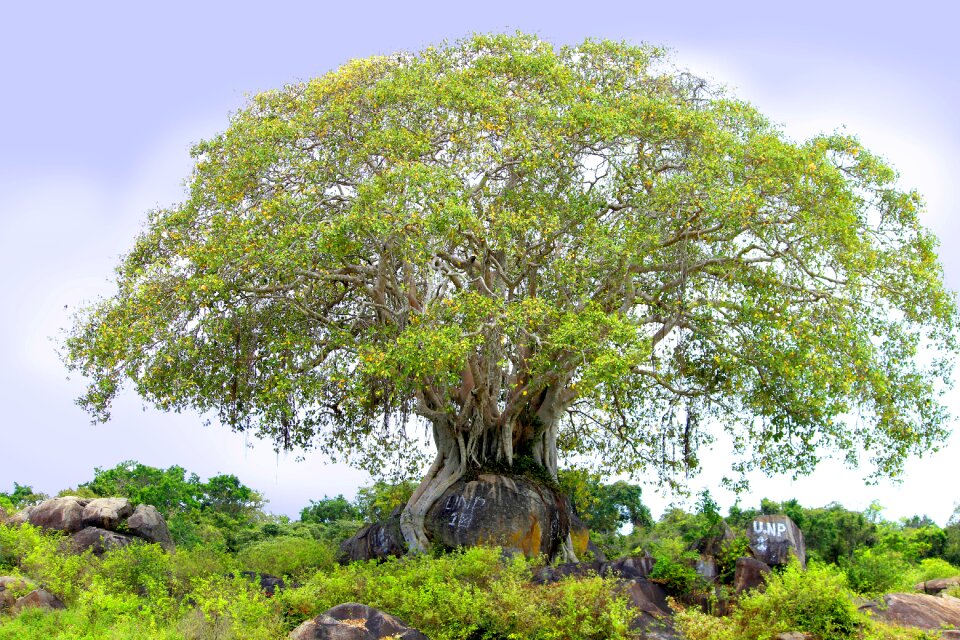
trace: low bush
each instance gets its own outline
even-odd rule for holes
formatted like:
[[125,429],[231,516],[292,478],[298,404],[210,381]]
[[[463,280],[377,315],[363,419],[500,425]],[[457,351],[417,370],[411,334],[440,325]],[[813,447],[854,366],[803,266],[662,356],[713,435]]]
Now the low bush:
[[900,552],[887,549],[866,548],[856,550],[852,558],[841,563],[847,578],[849,586],[858,593],[869,596],[877,595],[894,590],[903,590],[912,588],[908,575],[910,567]]
[[766,640],[781,632],[798,631],[808,632],[823,640],[839,640],[856,637],[865,620],[853,603],[853,595],[846,586],[844,575],[830,566],[812,563],[806,572],[795,562],[782,571],[769,575],[765,592],[754,591],[743,597],[729,618],[714,618],[695,609],[687,609],[677,614],[675,621],[678,627],[689,640]]
[[296,578],[302,577],[308,572],[331,569],[336,564],[337,548],[330,543],[310,538],[286,536],[261,541],[247,546],[240,550],[237,555],[237,564],[244,570]]

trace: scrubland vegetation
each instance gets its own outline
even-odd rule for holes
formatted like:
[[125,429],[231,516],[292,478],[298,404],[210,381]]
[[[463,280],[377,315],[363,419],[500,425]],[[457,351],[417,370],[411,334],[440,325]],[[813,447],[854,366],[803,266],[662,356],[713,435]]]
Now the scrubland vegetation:
[[[161,505],[179,547],[172,555],[153,545],[134,545],[95,557],[70,553],[62,535],[33,528],[0,526],[0,575],[24,575],[63,599],[66,611],[29,610],[0,618],[0,638],[279,639],[304,620],[342,602],[362,602],[394,614],[434,639],[609,639],[638,637],[629,628],[635,614],[617,580],[596,576],[534,586],[529,579],[544,561],[504,557],[498,549],[480,548],[344,566],[337,564],[338,543],[360,527],[364,519],[388,513],[409,494],[411,486],[379,484],[363,489],[355,503],[339,497],[316,500],[303,509],[299,522],[265,514],[261,497],[232,476],[218,476],[205,482],[177,467],[163,470],[127,462],[109,470],[97,470],[95,480],[63,492],[91,496],[123,495]],[[877,506],[861,514],[833,505],[818,509],[764,500],[758,509],[734,508],[724,520],[708,494],[702,494],[692,514],[675,508],[653,523],[631,486],[604,484],[595,477],[573,474],[564,478],[584,521],[596,530],[595,541],[609,556],[649,552],[658,560],[652,577],[674,596],[675,627],[691,640],[764,639],[783,631],[806,630],[825,640],[848,638],[924,638],[921,632],[892,629],[857,611],[854,598],[903,589],[928,579],[960,575],[960,522],[942,528],[922,516],[901,522],[886,522]],[[741,597],[727,617],[714,616],[729,587],[708,588],[693,570],[691,549],[728,525],[738,532],[758,513],[786,513],[804,529],[810,561],[806,571],[794,565],[771,575],[766,590]],[[725,542],[719,557],[721,584],[730,582],[733,560],[746,549],[744,538]],[[9,513],[43,497],[18,484],[11,493],[0,494],[0,506]],[[286,586],[269,597],[243,570],[285,577]],[[631,519],[635,525],[628,536],[617,530]]]

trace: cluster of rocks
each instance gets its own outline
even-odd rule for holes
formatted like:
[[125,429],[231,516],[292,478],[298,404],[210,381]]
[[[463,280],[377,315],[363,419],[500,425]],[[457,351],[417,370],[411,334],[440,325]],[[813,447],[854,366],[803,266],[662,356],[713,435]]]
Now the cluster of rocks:
[[102,555],[106,550],[124,547],[138,540],[159,544],[168,551],[174,551],[174,544],[163,516],[153,506],[141,504],[134,507],[127,498],[107,498],[87,499],[74,496],[66,496],[46,500],[5,519],[7,525],[29,524],[47,529],[58,530],[69,535],[73,546],[78,551],[90,550],[97,555]]
[[366,605],[355,603],[345,603],[334,607],[314,618],[306,621],[291,632],[288,637],[292,640],[384,640],[388,639],[401,640],[429,640],[426,636],[419,631],[410,627],[396,617]]
[[25,578],[18,576],[0,576],[0,614],[9,612],[16,614],[23,609],[33,607],[39,607],[51,609],[64,609],[65,605],[56,596],[41,588],[37,588],[36,584]]

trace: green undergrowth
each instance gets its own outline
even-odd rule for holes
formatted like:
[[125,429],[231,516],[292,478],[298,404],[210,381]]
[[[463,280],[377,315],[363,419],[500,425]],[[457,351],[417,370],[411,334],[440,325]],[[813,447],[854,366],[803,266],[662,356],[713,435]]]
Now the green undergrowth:
[[[435,640],[532,639],[627,639],[632,613],[613,580],[593,577],[540,586],[530,585],[530,575],[536,564],[522,558],[505,558],[498,548],[475,548],[438,557],[423,556],[341,566],[334,563],[335,544],[326,541],[284,537],[255,542],[234,554],[214,548],[182,549],[170,555],[155,545],[137,544],[96,557],[88,553],[76,556],[68,551],[64,537],[29,526],[0,528],[0,575],[24,575],[64,600],[66,611],[25,611],[16,616],[0,614],[0,639],[181,639],[185,640],[280,639],[301,622],[343,602],[360,601],[394,614]],[[270,598],[238,573],[244,569],[284,575],[290,586]]]
[[755,590],[740,598],[730,615],[723,617],[714,616],[692,607],[684,608],[674,602],[674,607],[679,610],[675,617],[676,626],[688,640],[771,640],[781,633],[801,631],[809,633],[819,640],[923,640],[938,637],[920,631],[890,626],[879,622],[857,609],[855,592],[848,587],[845,573],[832,565],[812,562],[806,570],[801,569],[798,563],[793,563],[780,572],[774,572],[768,578],[765,591]]

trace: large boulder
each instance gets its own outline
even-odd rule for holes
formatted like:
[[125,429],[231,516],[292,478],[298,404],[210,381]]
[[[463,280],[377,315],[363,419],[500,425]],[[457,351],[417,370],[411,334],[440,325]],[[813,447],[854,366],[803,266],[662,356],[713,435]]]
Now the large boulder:
[[395,617],[374,608],[359,603],[346,603],[334,607],[313,619],[306,621],[290,633],[288,638],[295,640],[428,640],[426,636],[417,630],[410,627]]
[[588,559],[603,562],[607,560],[606,556],[602,550],[590,539],[590,531],[576,513],[570,513],[570,533],[574,554],[581,559]]
[[82,522],[87,527],[96,527],[101,529],[116,530],[119,524],[134,513],[134,509],[127,498],[98,498],[89,501],[82,511]]
[[909,593],[893,593],[884,595],[880,601],[869,602],[859,607],[868,612],[874,617],[883,621],[900,626],[913,627],[923,630],[936,630],[960,627],[960,599],[947,596],[938,597],[926,594]]
[[29,522],[29,518],[31,513],[35,507],[34,506],[30,506],[12,515],[8,515],[4,524],[9,527],[16,527]]
[[36,589],[17,599],[12,608],[12,613],[17,613],[27,608],[58,609],[66,609],[65,605],[58,597],[43,589]]
[[643,637],[671,638],[676,637],[673,632],[671,623],[672,612],[667,603],[667,593],[659,584],[640,578],[625,582],[621,588],[628,598],[632,607],[638,612],[631,624],[631,630],[644,633]]
[[366,526],[349,538],[341,543],[339,561],[345,563],[374,559],[383,561],[391,557],[401,557],[407,552],[407,546],[401,531],[399,521],[400,507],[390,517],[383,521]]
[[936,595],[948,589],[960,586],[960,576],[938,579],[931,580],[917,584],[915,589],[924,593],[932,595]]
[[0,576],[0,612],[13,607],[20,595],[34,589],[36,585],[31,581],[19,576]]
[[30,524],[47,529],[59,530],[68,533],[74,533],[84,528],[83,519],[84,509],[89,501],[75,496],[66,496],[46,500],[30,509],[27,515],[27,520]]
[[124,547],[132,543],[136,539],[131,536],[93,526],[89,526],[74,534],[71,539],[75,551],[82,552],[89,549],[95,556],[101,556],[107,551]]
[[766,577],[771,571],[770,567],[759,560],[749,557],[741,557],[736,560],[734,578],[734,591],[738,594],[751,589],[763,588],[765,585]]
[[754,557],[772,567],[787,564],[791,556],[796,556],[802,566],[805,566],[806,554],[805,544],[802,532],[788,516],[782,515],[763,515],[754,519],[749,526],[747,532],[751,551]]
[[174,548],[174,544],[166,523],[163,517],[154,506],[141,504],[136,507],[133,513],[126,521],[126,527],[130,534],[152,543],[158,544],[165,549],[171,552]]
[[489,474],[481,474],[475,479],[463,479],[451,486],[427,512],[425,526],[428,537],[434,542],[448,548],[482,545],[499,545],[508,553],[521,553],[529,558],[543,555],[549,558],[557,558],[570,531],[570,504],[560,492],[540,482],[523,477]]

